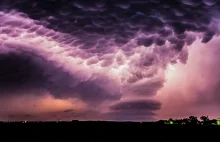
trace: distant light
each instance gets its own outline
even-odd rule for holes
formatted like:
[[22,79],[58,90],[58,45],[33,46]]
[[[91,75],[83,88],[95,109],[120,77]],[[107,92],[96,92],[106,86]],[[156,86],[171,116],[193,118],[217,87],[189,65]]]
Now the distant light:
[[220,120],[217,120],[217,125],[220,125]]
[[174,124],[174,122],[172,121],[170,121],[170,124]]

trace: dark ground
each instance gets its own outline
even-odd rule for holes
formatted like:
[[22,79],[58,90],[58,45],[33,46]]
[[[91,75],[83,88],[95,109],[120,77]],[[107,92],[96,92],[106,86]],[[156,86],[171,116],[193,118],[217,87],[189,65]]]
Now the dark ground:
[[34,122],[20,123],[1,123],[0,125],[2,142],[7,140],[8,141],[37,141],[43,142],[44,141],[54,142],[57,141],[92,141],[96,142],[100,141],[104,142],[109,141],[113,142],[124,141],[132,141],[137,142],[141,141],[164,140],[183,140],[187,141],[196,140],[217,140],[220,135],[220,126],[185,125],[178,125],[160,124],[156,122],[152,123],[143,123],[121,122],[91,122],[93,121],[85,122],[79,122]]

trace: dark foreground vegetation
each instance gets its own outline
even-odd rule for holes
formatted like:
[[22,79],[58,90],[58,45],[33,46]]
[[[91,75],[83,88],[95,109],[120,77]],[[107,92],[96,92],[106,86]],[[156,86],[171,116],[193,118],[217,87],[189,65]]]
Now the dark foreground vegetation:
[[167,120],[162,120],[155,122],[119,122],[97,121],[79,121],[75,120],[71,122],[31,122],[27,121],[17,122],[0,122],[1,136],[2,141],[33,141],[31,142],[37,141],[41,142],[44,141],[48,142],[63,141],[73,142],[77,141],[81,142],[82,141],[106,142],[107,141],[115,142],[126,141],[130,141],[137,142],[141,141],[165,140],[174,140],[178,141],[183,140],[187,141],[194,140],[217,140],[220,136],[220,125],[219,120],[209,120],[208,117],[201,117],[202,120],[200,122],[196,117],[192,116],[191,117],[179,120],[175,120],[171,119]]

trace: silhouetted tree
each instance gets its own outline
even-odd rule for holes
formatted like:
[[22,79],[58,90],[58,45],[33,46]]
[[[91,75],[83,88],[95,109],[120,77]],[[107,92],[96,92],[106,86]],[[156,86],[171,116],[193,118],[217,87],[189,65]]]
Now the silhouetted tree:
[[210,121],[208,117],[209,116],[201,116],[200,119],[202,120],[202,124],[205,125],[209,125],[210,122],[208,121]]
[[169,120],[170,121],[174,121],[171,117]]
[[184,124],[189,124],[189,118],[184,118],[183,121]]
[[208,116],[202,116],[199,118],[203,121],[209,121],[209,120]]
[[220,119],[209,119],[208,116],[202,116],[200,117],[201,121],[198,120],[196,116],[189,116],[189,118],[179,119],[175,119],[175,120],[171,118],[167,120],[161,120],[157,122],[160,124],[171,124],[186,125],[201,125],[201,124],[206,126],[215,125],[220,125]]
[[199,124],[199,122],[197,118],[198,117],[192,116],[190,116],[189,119],[190,124],[195,125]]
[[212,125],[217,125],[217,119],[211,119],[213,120],[209,120],[209,123]]
[[174,123],[179,125],[183,125],[186,124],[183,119],[176,119],[175,121],[174,119]]

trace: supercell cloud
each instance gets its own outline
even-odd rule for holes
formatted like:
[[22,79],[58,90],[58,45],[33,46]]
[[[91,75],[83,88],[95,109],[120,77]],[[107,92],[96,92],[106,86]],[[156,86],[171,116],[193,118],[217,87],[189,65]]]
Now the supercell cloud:
[[[43,101],[45,96],[51,96],[54,100],[47,101],[53,105],[58,105],[57,100],[61,101],[78,100],[76,101],[70,101],[71,105],[60,110],[50,110],[45,104],[40,106],[33,105],[36,110],[36,114],[25,114],[25,110],[16,112],[16,107],[11,106],[14,114],[10,114],[2,109],[2,118],[8,115],[7,119],[16,119],[16,115],[20,119],[26,116],[29,118],[49,119],[55,117],[49,117],[50,113],[58,112],[56,115],[65,115],[62,113],[68,113],[68,119],[72,118],[85,119],[144,120],[154,120],[156,117],[156,111],[163,107],[162,103],[152,99],[164,85],[166,81],[166,71],[168,65],[177,63],[186,64],[188,57],[188,47],[192,45],[196,39],[205,44],[210,42],[214,36],[218,36],[220,28],[219,25],[219,16],[220,2],[216,0],[113,0],[95,0],[91,1],[79,0],[47,0],[43,1],[31,0],[22,0],[18,1],[4,0],[0,2],[0,73],[0,98],[13,102],[16,98],[33,101],[36,96],[39,101]],[[41,114],[45,107],[49,110]],[[22,104],[23,108],[26,108],[25,104]],[[77,101],[80,104],[74,105]],[[78,107],[80,105],[85,107]]]

